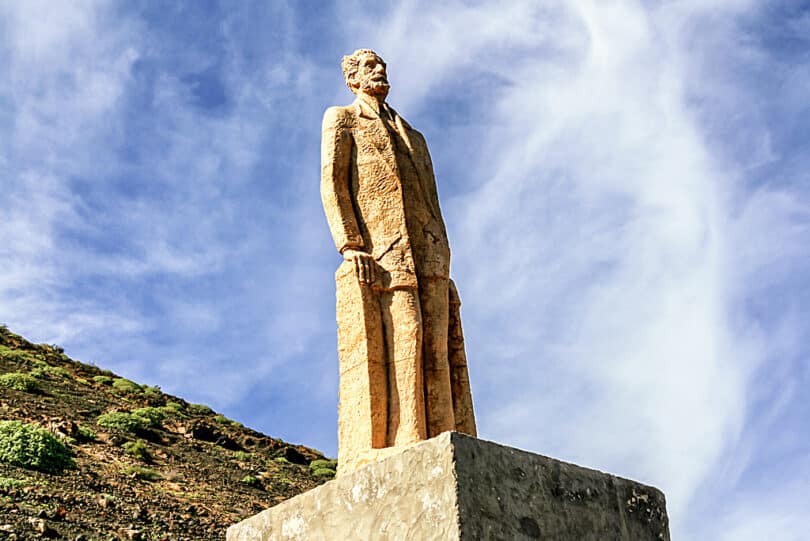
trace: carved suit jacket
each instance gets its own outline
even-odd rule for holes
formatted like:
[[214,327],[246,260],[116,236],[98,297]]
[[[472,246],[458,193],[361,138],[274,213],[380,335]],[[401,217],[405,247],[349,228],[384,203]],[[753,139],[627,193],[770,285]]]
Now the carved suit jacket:
[[[418,178],[401,178],[391,135],[379,115],[359,98],[350,106],[328,108],[323,118],[321,196],[327,220],[337,248],[340,252],[349,248],[360,249],[371,254],[382,270],[375,286],[381,288],[417,287],[417,277],[449,277],[450,253],[445,226],[441,215],[432,164],[424,137],[389,107],[399,132],[403,135]],[[416,231],[408,231],[406,212],[413,212],[417,207],[420,212],[426,211],[431,217],[427,225]]]

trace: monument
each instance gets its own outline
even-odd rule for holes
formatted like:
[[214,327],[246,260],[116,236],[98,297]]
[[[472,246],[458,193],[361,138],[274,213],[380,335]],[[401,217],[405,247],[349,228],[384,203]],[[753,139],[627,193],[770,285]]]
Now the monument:
[[382,540],[429,540],[669,541],[669,532],[664,495],[653,487],[545,457],[477,439],[461,321],[459,295],[450,276],[450,251],[430,156],[424,137],[386,103],[389,87],[385,61],[371,49],[360,49],[342,59],[345,82],[356,97],[352,105],[328,108],[323,119],[321,186],[322,203],[334,241],[344,260],[336,272],[339,373],[338,478],[229,527],[227,541]]
[[385,62],[372,50],[362,49],[343,59],[342,68],[347,85],[357,97],[350,106],[328,108],[323,119],[321,190],[323,206],[336,247],[345,260],[336,272],[338,337],[340,373],[339,406],[339,475],[388,454],[381,449],[405,446],[452,430],[476,436],[476,430],[459,311],[460,299],[450,276],[450,251],[430,157],[424,137],[385,102],[389,88]]

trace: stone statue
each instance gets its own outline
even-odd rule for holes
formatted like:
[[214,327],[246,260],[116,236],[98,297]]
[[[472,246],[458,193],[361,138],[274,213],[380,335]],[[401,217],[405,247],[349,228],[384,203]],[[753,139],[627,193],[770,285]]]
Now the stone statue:
[[445,226],[440,210],[435,179],[425,139],[385,102],[389,89],[385,63],[373,50],[361,49],[343,58],[342,67],[347,85],[357,97],[350,106],[329,108],[323,118],[321,196],[331,233],[344,261],[336,272],[338,336],[340,366],[339,459],[340,474],[386,455],[385,449],[405,446],[447,431],[457,431],[476,436],[476,430],[459,313],[460,301],[454,283],[449,279],[450,253]]

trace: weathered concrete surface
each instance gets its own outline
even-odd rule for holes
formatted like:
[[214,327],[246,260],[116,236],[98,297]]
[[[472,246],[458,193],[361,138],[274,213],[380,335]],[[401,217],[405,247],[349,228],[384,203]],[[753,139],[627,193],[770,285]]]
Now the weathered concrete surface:
[[453,433],[458,489],[458,504],[462,540],[474,540],[621,541],[670,540],[664,494],[656,489],[636,482],[528,452]]
[[298,496],[231,527],[228,531],[227,541],[376,540],[459,540],[630,541],[670,541],[664,495],[654,488],[596,471],[456,433],[444,433]]

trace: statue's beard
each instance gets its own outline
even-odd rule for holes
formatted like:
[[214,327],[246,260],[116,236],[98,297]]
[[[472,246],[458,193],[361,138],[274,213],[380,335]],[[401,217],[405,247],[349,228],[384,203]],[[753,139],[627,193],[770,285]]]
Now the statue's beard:
[[374,81],[370,78],[366,78],[361,84],[360,90],[369,95],[386,97],[390,89],[390,84],[384,79]]

